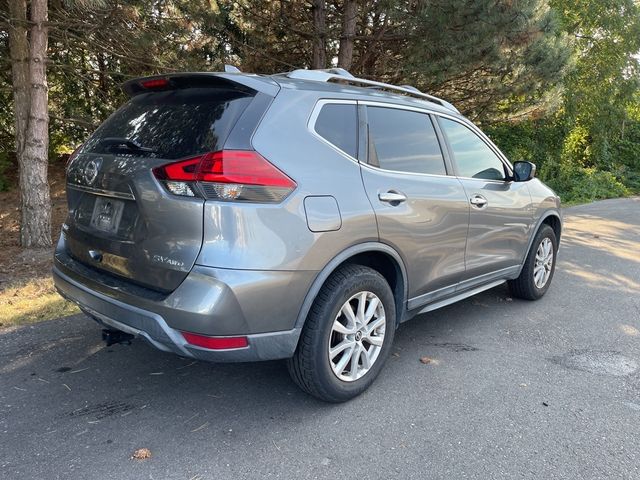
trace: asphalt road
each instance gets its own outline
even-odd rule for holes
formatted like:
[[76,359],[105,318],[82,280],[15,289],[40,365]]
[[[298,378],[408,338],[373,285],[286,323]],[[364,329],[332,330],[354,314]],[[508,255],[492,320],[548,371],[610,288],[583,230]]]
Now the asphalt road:
[[[12,480],[38,478],[126,479],[355,478],[485,479],[494,478],[640,478],[640,198],[606,201],[567,210],[559,264],[550,292],[539,302],[512,301],[505,286],[418,318],[402,326],[396,336],[394,354],[370,391],[345,405],[328,405],[312,399],[296,389],[281,362],[221,365],[197,363],[152,349],[141,341],[107,348],[100,341],[100,328],[82,315],[0,333],[0,478]],[[132,451],[143,447],[151,450],[150,460],[131,460]],[[423,355],[433,359],[428,365],[418,361]]]

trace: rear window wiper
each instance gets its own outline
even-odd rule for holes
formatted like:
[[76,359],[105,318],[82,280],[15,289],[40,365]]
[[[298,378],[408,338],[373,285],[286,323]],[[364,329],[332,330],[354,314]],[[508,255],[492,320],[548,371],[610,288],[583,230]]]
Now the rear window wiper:
[[102,139],[98,143],[98,145],[108,147],[115,149],[124,149],[132,152],[147,153],[157,153],[153,148],[145,147],[130,139],[123,137],[107,137]]

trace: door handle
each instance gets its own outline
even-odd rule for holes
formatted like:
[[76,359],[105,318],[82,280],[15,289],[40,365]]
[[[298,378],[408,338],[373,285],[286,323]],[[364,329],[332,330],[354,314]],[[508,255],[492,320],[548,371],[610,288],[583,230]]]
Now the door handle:
[[470,203],[474,206],[478,208],[482,208],[486,206],[488,204],[488,200],[484,197],[482,195],[476,194],[470,197]]
[[407,199],[406,195],[393,190],[378,194],[378,197],[381,202],[385,202],[395,206],[401,203],[406,201]]

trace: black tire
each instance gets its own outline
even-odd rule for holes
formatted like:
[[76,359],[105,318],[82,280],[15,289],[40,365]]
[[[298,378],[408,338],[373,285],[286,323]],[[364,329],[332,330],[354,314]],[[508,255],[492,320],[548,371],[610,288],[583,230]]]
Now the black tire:
[[[307,318],[294,356],[287,361],[288,370],[295,383],[305,392],[324,401],[337,403],[349,400],[359,395],[371,385],[381,370],[389,354],[396,327],[395,303],[393,294],[385,278],[379,273],[371,268],[359,265],[346,265],[330,275],[321,289],[312,306]],[[362,377],[352,381],[341,380],[332,370],[328,354],[333,323],[345,302],[358,292],[370,291],[380,299],[384,309],[386,323],[383,343],[378,356],[369,369]]]
[[[552,281],[556,266],[558,246],[556,236],[554,231],[549,225],[543,224],[537,232],[519,277],[508,282],[509,289],[514,297],[529,300],[538,300],[546,293]],[[536,260],[536,253],[539,247],[546,237],[552,242],[553,258],[550,274],[545,284],[540,288],[537,287],[534,280],[534,271]]]

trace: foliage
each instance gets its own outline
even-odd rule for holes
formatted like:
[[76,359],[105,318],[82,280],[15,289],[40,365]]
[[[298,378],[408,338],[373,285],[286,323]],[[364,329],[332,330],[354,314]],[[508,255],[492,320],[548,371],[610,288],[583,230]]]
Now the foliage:
[[625,138],[614,142],[611,146],[608,154],[612,163],[617,166],[615,170],[602,170],[589,165],[591,141],[587,130],[579,126],[569,130],[561,115],[552,119],[526,121],[515,124],[502,123],[487,128],[487,132],[492,139],[510,159],[531,161],[538,166],[538,176],[560,194],[565,203],[581,203],[601,199],[618,197],[640,192],[640,122],[630,122],[626,127]]
[[[636,0],[615,0],[604,2],[597,0],[576,1],[572,0],[551,0],[550,4],[558,14],[565,32],[573,37],[572,68],[563,80],[563,92],[562,107],[554,112],[548,112],[542,121],[525,121],[517,125],[505,124],[495,128],[498,144],[504,144],[506,152],[537,162],[541,167],[539,175],[570,201],[588,201],[640,191],[640,71],[638,61],[640,46],[640,3]],[[552,129],[546,128],[551,121]]]
[[628,188],[622,183],[610,172],[598,170],[592,167],[584,167],[563,165],[559,170],[558,174],[546,180],[550,186],[559,193],[565,203],[583,203],[601,199],[614,198],[628,195],[630,193]]
[[538,169],[538,177],[546,178],[545,172],[552,169],[561,157],[566,130],[560,119],[555,117],[523,121],[515,123],[503,122],[486,127],[485,131],[511,161],[522,160],[534,162]]
[[497,2],[493,0],[442,0],[421,3],[409,22],[413,34],[407,42],[407,53],[399,59],[399,70],[405,72],[402,79],[395,75],[395,80],[409,81],[447,98],[472,119],[482,122],[497,117],[500,101],[510,101],[510,114],[540,101],[540,95],[562,81],[571,52],[566,34],[562,32],[556,12],[550,9],[545,1],[529,0],[514,2]]
[[637,54],[640,50],[640,3],[636,0],[613,0],[606,2],[595,0],[576,2],[568,0],[554,0],[550,3],[559,11],[566,29],[575,39],[574,49],[575,67],[565,80],[564,112],[565,120],[571,127],[565,141],[562,161],[607,171],[621,178],[620,173],[631,168],[637,168],[637,160],[629,157],[636,150],[629,143],[633,138],[628,134],[631,111],[638,103],[637,93],[640,87],[640,72]]
[[618,166],[618,174],[622,181],[626,185],[635,193],[640,193],[640,120],[631,121],[626,125],[624,137],[614,144],[612,148],[612,156],[617,160]]
[[[355,6],[356,18],[355,33],[350,36],[354,54],[347,68],[356,75],[401,84],[410,84],[452,101],[462,112],[481,124],[511,159],[526,159],[538,164],[540,178],[553,184],[565,199],[588,199],[627,192],[621,185],[640,191],[640,79],[637,54],[640,50],[640,2],[636,0],[523,0],[518,2],[489,0],[358,0]],[[50,161],[71,151],[125,99],[118,84],[137,76],[185,70],[219,71],[225,63],[237,65],[245,72],[271,73],[312,66],[318,57],[325,68],[336,64],[347,31],[344,23],[347,0],[216,0],[204,1],[176,0],[77,1],[49,0],[50,34],[48,73],[50,101]],[[0,151],[13,151],[12,87],[7,40],[6,0],[0,0]]]
[[8,177],[6,172],[11,165],[9,158],[9,152],[5,151],[0,151],[0,192],[8,190],[11,185]]

